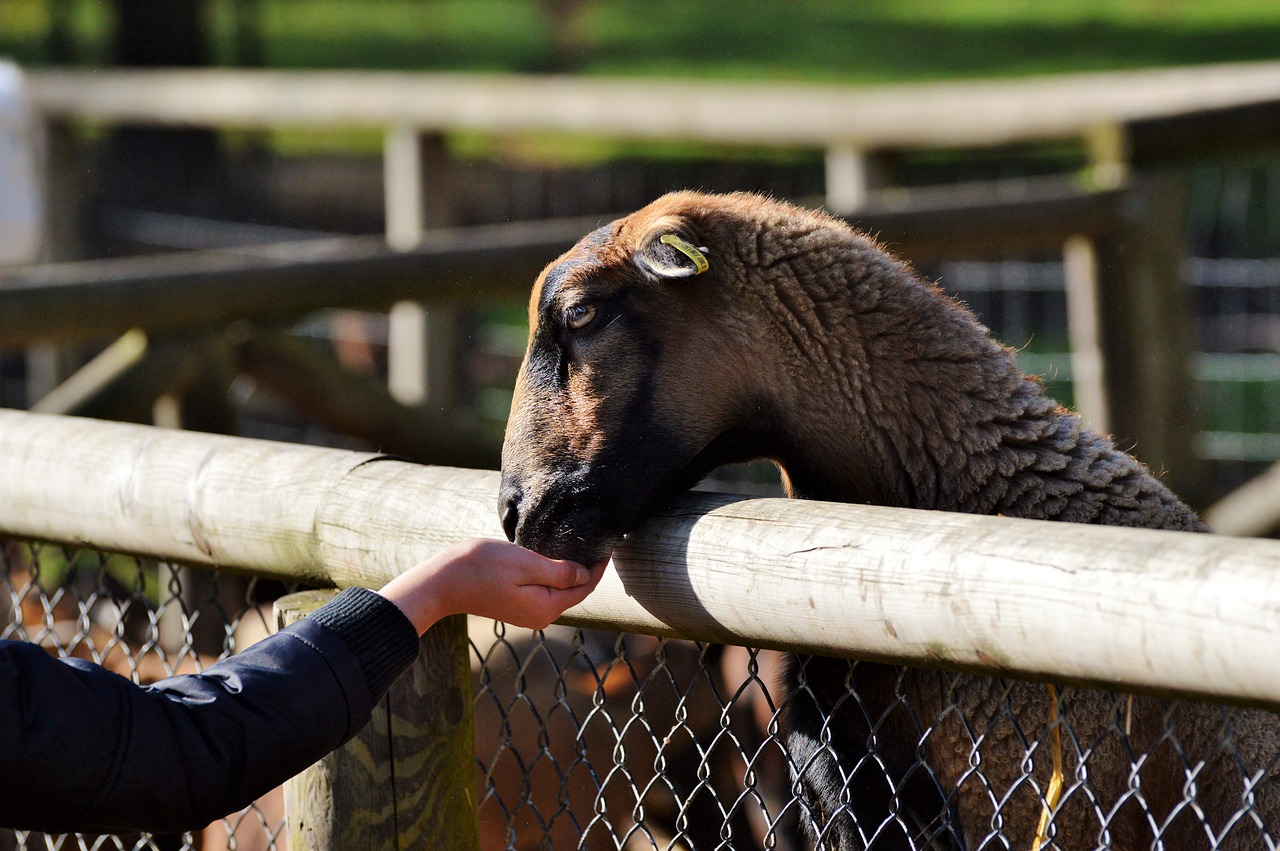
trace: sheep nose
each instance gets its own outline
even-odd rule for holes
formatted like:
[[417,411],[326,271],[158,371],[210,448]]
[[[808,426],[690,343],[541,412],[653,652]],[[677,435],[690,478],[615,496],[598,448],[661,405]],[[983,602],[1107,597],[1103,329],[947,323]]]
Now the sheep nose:
[[514,542],[520,518],[519,504],[522,494],[518,486],[510,485],[503,485],[499,507],[503,529],[509,541]]
[[504,506],[502,510],[502,524],[508,540],[514,542],[519,519],[519,511],[514,501],[508,501]]

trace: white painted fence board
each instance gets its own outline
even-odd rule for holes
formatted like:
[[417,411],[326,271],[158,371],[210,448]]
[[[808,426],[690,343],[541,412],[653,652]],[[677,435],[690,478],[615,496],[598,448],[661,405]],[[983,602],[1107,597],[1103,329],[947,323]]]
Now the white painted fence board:
[[680,138],[729,143],[824,146],[834,140],[861,148],[980,146],[1087,135],[1100,125],[1163,117],[1280,99],[1280,62],[1256,62],[1003,80],[856,86],[396,72],[296,72],[231,70],[41,70],[30,74],[32,102],[50,117],[117,122],[132,121],[202,126],[365,125],[493,132],[556,131],[642,138]]
[[[689,494],[650,520],[616,553],[612,567],[595,595],[564,618],[569,623],[763,646],[1020,673],[1063,680],[1200,694],[1280,705],[1280,546],[1280,542],[791,500],[744,500],[716,494]],[[0,534],[48,539],[310,581],[378,586],[409,565],[458,539],[499,535],[495,472],[425,467],[365,454],[0,410]]]

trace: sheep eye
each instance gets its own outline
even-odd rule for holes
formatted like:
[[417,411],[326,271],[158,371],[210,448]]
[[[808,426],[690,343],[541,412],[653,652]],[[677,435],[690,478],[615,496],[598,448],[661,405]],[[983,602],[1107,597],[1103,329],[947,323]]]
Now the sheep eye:
[[594,305],[586,304],[579,304],[566,309],[564,317],[566,326],[571,330],[577,331],[583,329],[592,322],[596,315],[597,309]]

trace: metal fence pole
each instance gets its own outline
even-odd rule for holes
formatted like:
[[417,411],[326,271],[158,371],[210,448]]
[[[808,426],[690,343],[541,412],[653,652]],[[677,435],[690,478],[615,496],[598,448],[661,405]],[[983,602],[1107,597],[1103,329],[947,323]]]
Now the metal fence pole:
[[[286,831],[290,848],[311,851],[345,851],[349,849],[385,849],[434,851],[441,849],[477,850],[474,738],[465,616],[456,616],[441,621],[423,637],[419,659],[393,685],[368,724],[354,739],[285,783]],[[332,598],[334,591],[305,591],[282,598],[275,604],[278,625],[294,623]]]

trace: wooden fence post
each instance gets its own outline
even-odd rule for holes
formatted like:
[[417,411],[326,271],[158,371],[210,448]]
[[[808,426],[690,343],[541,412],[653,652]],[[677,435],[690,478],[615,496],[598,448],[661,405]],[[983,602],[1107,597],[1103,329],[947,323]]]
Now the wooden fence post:
[[1112,427],[1117,443],[1130,450],[1193,506],[1204,506],[1203,467],[1193,452],[1192,442],[1195,426],[1189,360],[1194,347],[1194,330],[1183,266],[1186,254],[1187,184],[1185,171],[1169,170],[1135,172],[1122,204],[1118,230],[1098,243],[1100,335]]
[[[371,721],[355,738],[285,783],[285,809],[289,848],[293,851],[343,851],[347,849],[391,849],[398,851],[447,849],[477,850],[474,738],[465,616],[455,616],[441,621],[423,637],[419,659],[393,685],[386,698],[375,708]],[[280,627],[298,620],[333,598],[335,591],[302,591],[276,601],[276,618]]]
[[833,143],[826,149],[825,162],[826,207],[838,215],[847,215],[859,212],[867,206],[870,191],[869,160],[867,153],[851,143]]
[[1068,323],[1068,334],[1074,403],[1074,407],[1089,428],[1104,434],[1111,433],[1110,407],[1105,384],[1105,361],[1100,340],[1100,319],[1096,251],[1092,239],[1081,235],[1072,235],[1063,244],[1064,281]]
[[[449,155],[443,136],[402,126],[388,129],[384,149],[384,176],[387,243],[391,248],[405,252],[419,246],[427,230],[452,224],[448,185]],[[430,405],[434,409],[450,416],[457,401],[457,365],[458,359],[457,312],[444,307],[428,311],[419,302],[407,301],[393,305],[389,315],[388,383],[394,399],[408,406]]]

